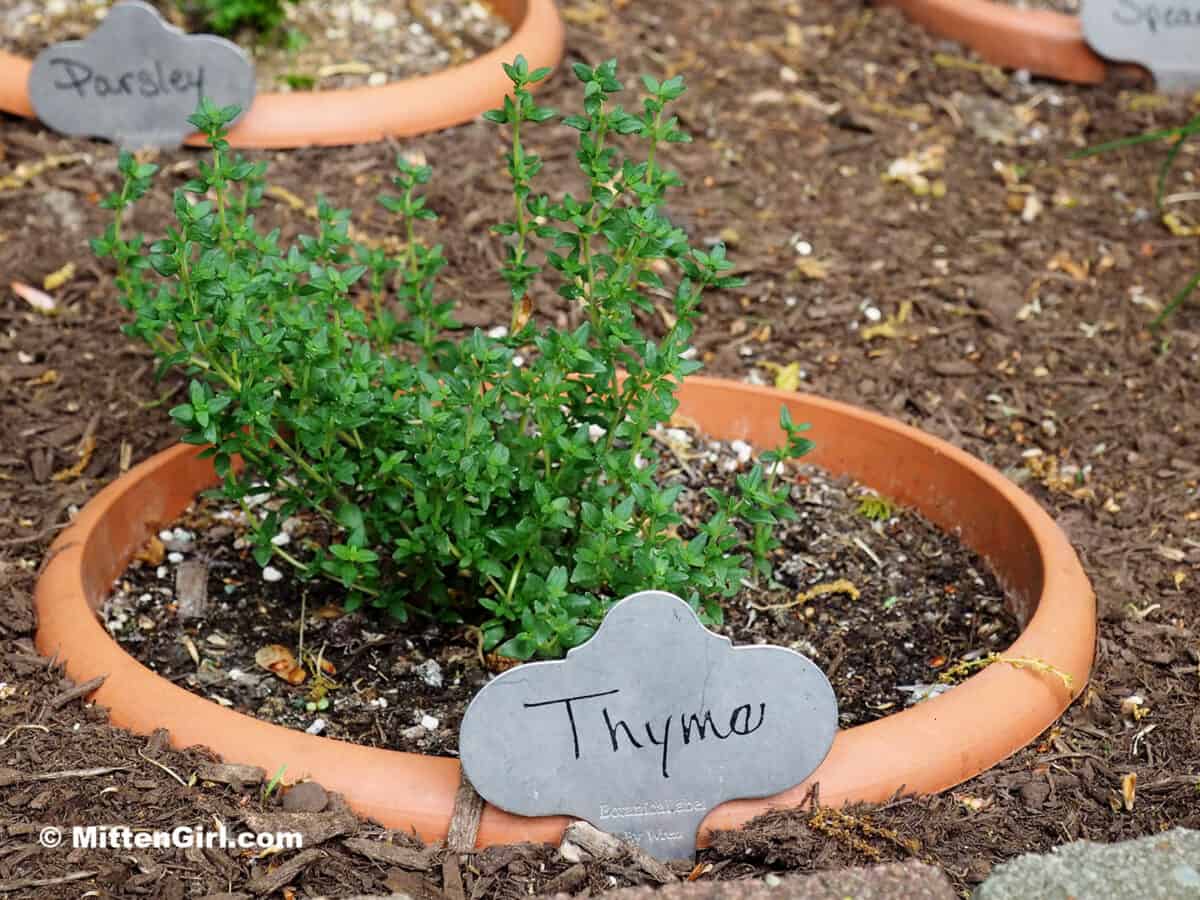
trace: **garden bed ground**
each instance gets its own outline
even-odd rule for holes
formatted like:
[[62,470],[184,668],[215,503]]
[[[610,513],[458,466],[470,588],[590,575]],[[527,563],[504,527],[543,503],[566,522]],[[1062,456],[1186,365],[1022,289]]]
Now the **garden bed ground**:
[[[495,670],[513,662],[484,656],[469,628],[431,625],[415,619],[401,625],[386,617],[340,613],[344,592],[336,585],[300,582],[286,565],[266,579],[248,551],[244,514],[215,500],[203,500],[150,545],[119,581],[103,611],[105,624],[130,653],[166,678],[216,702],[269,721],[371,746],[440,755],[456,755],[458,731],[466,706]],[[748,588],[727,603],[725,624],[716,629],[738,644],[775,643],[808,654],[828,674],[838,698],[840,726],[849,727],[877,719],[945,689],[938,676],[958,663],[974,660],[1009,646],[1019,633],[994,577],[979,558],[912,511],[899,509],[875,522],[859,510],[864,500],[879,500],[859,487],[809,469],[789,473],[798,520],[781,528],[775,586]],[[712,511],[702,492],[706,486],[732,491],[733,474],[748,468],[749,445],[700,445],[685,429],[661,431],[661,473],[665,483],[686,485],[679,504],[685,520],[681,533],[690,537]],[[202,620],[179,615],[193,601],[179,592],[178,567],[199,564],[207,567],[207,612]],[[310,676],[296,686],[256,665],[256,652],[274,644],[291,651],[286,672],[302,665]],[[286,531],[294,553],[320,524],[297,516]],[[335,669],[328,680],[314,678],[320,660]],[[302,596],[304,603],[304,651],[299,646]]]
[[[772,815],[701,854],[713,879],[919,856],[943,867],[961,890],[971,887],[999,861],[1078,838],[1108,841],[1200,824],[1200,641],[1195,624],[1200,610],[1200,307],[1189,305],[1156,336],[1145,325],[1196,264],[1195,238],[1171,235],[1153,211],[1152,186],[1162,149],[1144,148],[1077,163],[1067,157],[1084,145],[1186,120],[1187,101],[1008,77],[911,26],[894,10],[873,11],[852,0],[817,2],[615,4],[568,0],[568,62],[619,56],[626,72],[687,72],[692,87],[680,115],[698,140],[670,156],[689,183],[671,212],[703,237],[724,234],[750,287],[713,299],[697,340],[711,373],[742,379],[794,379],[803,389],[877,409],[952,441],[1016,478],[1059,519],[1078,549],[1098,594],[1101,622],[1095,677],[1060,723],[1015,757],[942,797],[889,803],[868,815],[902,842],[864,828],[862,810],[845,822],[798,813]],[[68,687],[30,655],[32,584],[47,545],[71,512],[126,466],[175,440],[165,412],[180,384],[154,384],[149,354],[124,339],[109,273],[89,256],[85,240],[103,227],[96,201],[115,184],[115,154],[107,145],[57,138],[22,120],[2,120],[0,178],[46,163],[30,180],[0,181],[0,275],[34,285],[72,261],[75,276],[53,291],[58,315],[45,317],[6,289],[0,295],[0,765],[29,777],[116,765],[121,771],[0,786],[0,882],[95,873],[15,896],[190,896],[271,886],[251,879],[283,861],[219,853],[51,852],[36,846],[39,825],[123,821],[161,827],[251,815],[262,803],[259,789],[205,783],[185,789],[156,764],[188,777],[203,760],[106,727],[100,714],[61,694]],[[493,278],[499,251],[484,229],[508,211],[499,133],[478,123],[404,144],[435,165],[430,203],[444,214],[438,235],[449,255],[447,292],[466,299],[464,319],[487,327],[506,318],[506,290]],[[396,144],[272,154],[272,180],[309,204],[317,185],[337,203],[357,209],[363,230],[384,236],[393,224],[375,208]],[[382,892],[408,876],[364,859],[351,838],[379,832],[368,823],[341,824],[287,879],[310,893]],[[550,849],[516,849],[475,857],[462,869],[471,897],[513,897],[542,889],[569,866]],[[897,159],[946,185],[938,200],[882,178]],[[635,882],[646,876],[617,864],[587,866],[572,890]],[[539,143],[551,169],[570,159],[572,134],[548,129]],[[188,179],[196,153],[164,153],[164,189]],[[170,214],[164,190],[146,206],[137,224],[157,231]],[[416,879],[456,899],[453,854],[445,883],[437,865]],[[1190,191],[1197,157],[1185,150],[1172,192]],[[284,200],[271,199],[263,219],[302,228]],[[543,291],[538,312],[554,320],[562,307]],[[566,106],[564,78],[546,92],[546,102]],[[1171,208],[1187,217],[1193,203],[1183,198]]]
[[[437,71],[464,62],[501,44],[509,35],[510,27],[483,3],[446,0],[339,0],[285,5],[286,23],[280,28],[296,36],[290,40],[281,34],[257,41],[251,32],[236,36],[239,43],[251,53],[256,69],[257,90],[261,92],[288,92],[292,90],[329,90],[380,84]],[[57,41],[83,39],[97,26],[98,17],[112,5],[112,0],[60,0],[44,4],[23,0],[0,0],[0,49],[33,57],[44,47]],[[185,5],[161,1],[155,4],[168,20],[182,27],[190,27],[179,10]]]

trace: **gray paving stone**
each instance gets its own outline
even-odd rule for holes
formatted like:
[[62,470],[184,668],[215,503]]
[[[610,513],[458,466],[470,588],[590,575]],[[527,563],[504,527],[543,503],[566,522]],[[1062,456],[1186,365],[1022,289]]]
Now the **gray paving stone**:
[[1200,900],[1200,831],[1181,829],[1114,844],[1104,844],[1082,841],[1061,846],[1046,854],[1029,854],[998,866],[974,894],[975,900],[1132,900]]
[[[628,888],[602,894],[604,900],[849,900],[953,900],[956,896],[946,876],[937,868],[916,861],[806,875],[743,881],[678,883],[658,888],[648,887]],[[559,893],[552,900],[569,900],[568,895]]]

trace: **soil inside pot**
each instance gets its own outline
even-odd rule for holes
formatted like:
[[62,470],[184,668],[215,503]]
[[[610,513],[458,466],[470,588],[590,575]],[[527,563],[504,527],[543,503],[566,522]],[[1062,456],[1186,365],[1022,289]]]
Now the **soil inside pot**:
[[[288,92],[294,90],[325,90],[382,84],[458,65],[501,44],[510,34],[509,25],[478,0],[339,0],[329,3],[312,0],[285,4],[286,21],[276,36],[258,38],[248,30],[236,36],[237,43],[253,57],[258,92]],[[91,33],[114,0],[52,0],[46,4],[25,0],[0,0],[0,49],[32,57],[50,43],[84,38]],[[159,0],[153,3],[168,20],[194,33],[203,31],[201,24],[186,19],[179,9],[186,4]]]
[[[116,586],[102,612],[107,627],[132,655],[171,680],[213,701],[279,724],[373,746],[444,755],[456,753],[458,728],[467,703],[503,661],[482,654],[470,627],[399,623],[361,611],[344,615],[340,586],[296,580],[290,572],[258,568],[247,547],[243,513],[215,498],[205,498],[152,541]],[[747,587],[726,606],[726,622],[718,629],[739,644],[773,642],[807,654],[828,674],[837,694],[843,728],[871,721],[946,688],[937,678],[948,666],[1009,646],[1019,630],[989,569],[972,552],[910,510],[897,508],[860,486],[808,466],[787,470],[798,519],[782,528],[773,587]],[[680,499],[685,535],[708,515],[707,486],[730,487],[735,474],[753,464],[751,447],[742,442],[708,442],[680,427],[658,433],[660,478],[686,485]],[[308,669],[305,681],[295,686],[255,664],[259,649],[274,644],[287,646]],[[179,613],[193,601],[179,570],[206,566],[208,602],[205,618],[184,619]],[[301,555],[305,541],[319,536],[317,524],[297,517],[285,525],[289,550]],[[333,666],[326,680],[313,677],[320,659]],[[303,652],[298,647],[302,600],[304,609]],[[254,507],[264,516],[271,500]]]

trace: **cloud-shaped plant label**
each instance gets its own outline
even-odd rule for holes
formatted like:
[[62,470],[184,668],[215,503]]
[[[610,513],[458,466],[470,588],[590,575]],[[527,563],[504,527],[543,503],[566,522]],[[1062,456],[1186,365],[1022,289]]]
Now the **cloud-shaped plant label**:
[[1196,52],[1200,34],[1200,0],[1084,0],[1079,14],[1085,38],[1097,53],[1118,61],[1140,63],[1152,72],[1159,90],[1166,92],[1186,92],[1200,87],[1200,56]]
[[35,58],[27,86],[36,115],[48,126],[67,135],[104,137],[128,149],[177,146],[194,130],[187,122],[203,95],[219,106],[235,105],[248,110],[255,93],[254,68],[245,53],[231,42],[212,35],[189,35],[162,20],[156,9],[139,0],[124,0],[111,8],[97,29],[84,40],[62,42],[46,48]]
[[792,650],[769,646],[738,646],[704,628],[690,607],[672,594],[650,590],[627,597],[612,608],[591,640],[569,652],[564,660],[523,664],[490,681],[471,702],[460,729],[460,758],[466,774],[482,797],[500,808],[519,815],[566,814],[584,818],[599,828],[631,839],[662,860],[692,857],[698,829],[709,811],[726,800],[767,797],[798,784],[816,769],[831,748],[837,726],[837,703],[829,681],[813,662]]

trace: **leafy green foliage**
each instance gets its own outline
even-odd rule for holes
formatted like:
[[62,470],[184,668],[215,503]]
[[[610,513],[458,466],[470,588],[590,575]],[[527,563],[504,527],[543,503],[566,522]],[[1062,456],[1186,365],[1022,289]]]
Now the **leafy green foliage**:
[[[1168,177],[1186,142],[1200,131],[1200,115],[1196,115],[1180,126],[1155,130],[1114,140],[1090,147],[1075,154],[1072,158],[1083,158],[1143,144],[1169,141],[1170,145],[1159,168],[1155,189],[1155,203],[1160,213],[1165,213],[1164,200]],[[1173,312],[1183,305],[1200,284],[1200,271],[1196,271],[1177,294],[1152,321],[1151,328],[1158,329]]]
[[186,0],[184,7],[191,17],[195,18],[199,27],[221,35],[233,36],[245,28],[259,35],[268,36],[276,35],[285,18],[285,3],[295,3],[299,0]]
[[[646,93],[636,113],[612,102],[620,87],[614,62],[574,68],[584,92],[583,112],[562,121],[579,132],[578,164],[586,179],[585,192],[554,199],[533,189],[542,161],[524,143],[528,129],[557,115],[535,103],[529,88],[548,75],[518,58],[507,70],[513,95],[486,116],[512,136],[507,161],[514,197],[512,219],[494,227],[505,244],[501,275],[512,295],[511,331],[502,339],[474,330],[454,341],[453,305],[439,298],[435,281],[445,262],[441,247],[422,243],[416,226],[435,217],[420,192],[432,171],[400,159],[383,206],[398,217],[406,242],[396,258],[350,240],[348,214],[320,203],[318,231],[285,248],[278,233],[257,230],[252,212],[262,197],[265,166],[232,155],[223,131],[237,112],[204,102],[191,122],[208,137],[213,157],[174,197],[176,224],[152,244],[121,234],[122,214],[147,191],[155,167],[120,158],[124,186],[107,200],[117,219],[93,245],[97,253],[117,259],[122,297],[135,316],[127,331],[155,348],[163,370],[177,368],[191,376],[187,399],[170,412],[189,442],[209,446],[227,497],[243,503],[257,530],[253,551],[261,565],[275,557],[346,586],[349,609],[367,602],[396,616],[479,623],[486,648],[519,659],[560,654],[588,638],[614,599],[650,587],[678,592],[712,624],[745,578],[769,576],[777,523],[793,515],[779,470],[812,446],[783,410],[784,444],[738,478],[736,493],[708,492],[712,515],[694,533],[680,535],[679,485],[660,485],[649,433],[675,413],[677,381],[700,367],[686,357],[704,292],[739,286],[723,246],[696,249],[663,212],[662,199],[680,180],[658,158],[664,144],[688,140],[666,106],[684,92],[682,79],[643,80]],[[304,509],[326,520],[328,545],[285,548],[272,543],[280,520]],[[574,331],[541,327],[533,317],[533,294],[548,283],[582,312]],[[669,301],[675,322],[659,340],[644,332],[638,318],[654,313],[651,294]],[[265,486],[283,504],[260,521],[245,500]],[[625,142],[647,149],[640,161],[621,154]]]
[[886,498],[875,496],[866,496],[861,499],[857,508],[857,513],[870,521],[877,522],[886,521],[894,516],[896,512],[894,505]]

